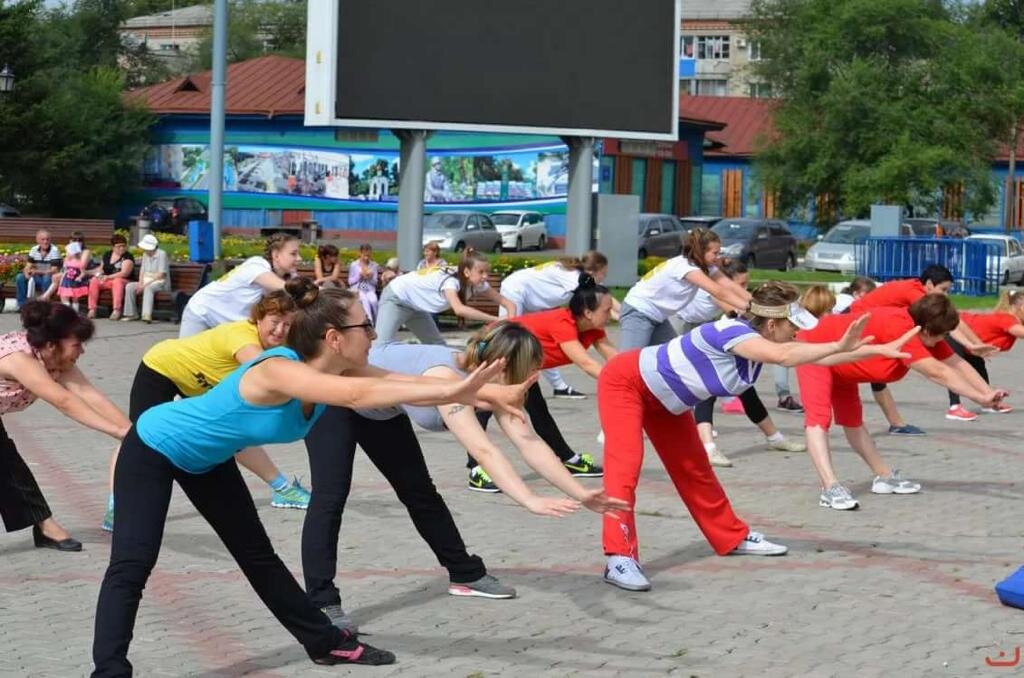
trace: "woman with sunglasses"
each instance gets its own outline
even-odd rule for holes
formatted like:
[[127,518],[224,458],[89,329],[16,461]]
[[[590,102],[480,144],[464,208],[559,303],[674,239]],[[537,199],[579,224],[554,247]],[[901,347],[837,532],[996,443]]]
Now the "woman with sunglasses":
[[94,676],[125,676],[133,672],[127,656],[142,593],[159,553],[172,487],[177,483],[220,537],[262,600],[317,664],[385,664],[394,662],[394,655],[360,642],[350,633],[338,629],[309,600],[275,552],[233,458],[237,450],[257,445],[292,442],[304,438],[328,405],[357,408],[381,408],[404,402],[426,405],[477,402],[477,391],[505,368],[501,361],[480,367],[461,381],[349,376],[364,371],[373,331],[354,293],[334,289],[320,290],[307,280],[309,288],[297,302],[299,308],[285,347],[272,348],[240,367],[203,395],[160,404],[144,412],[125,437],[115,471],[115,498],[119,511],[109,564],[98,597],[93,648]]

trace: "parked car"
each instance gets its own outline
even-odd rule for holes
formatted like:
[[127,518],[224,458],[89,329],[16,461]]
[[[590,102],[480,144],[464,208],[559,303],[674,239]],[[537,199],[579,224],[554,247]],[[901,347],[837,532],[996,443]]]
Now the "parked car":
[[488,215],[469,211],[442,211],[425,216],[422,241],[424,246],[430,242],[437,242],[442,251],[461,252],[467,247],[472,247],[478,251],[500,253],[502,249],[502,236]]
[[749,268],[774,268],[785,271],[795,267],[797,262],[796,240],[783,221],[751,218],[726,218],[717,223],[711,230],[718,234],[722,242],[721,255],[743,261]]
[[179,234],[185,234],[189,222],[194,220],[203,221],[208,220],[208,213],[205,205],[197,200],[186,197],[156,199],[140,212],[140,219],[150,220],[150,229]]
[[987,258],[987,275],[990,279],[998,277],[1001,284],[1006,285],[1011,283],[1024,284],[1024,252],[1019,241],[1012,236],[991,234],[969,235],[965,240],[972,241],[980,241],[990,246],[990,252]]
[[671,257],[681,254],[685,235],[688,232],[674,215],[655,213],[640,213],[639,218],[639,233],[638,256],[641,259],[651,256]]
[[5,203],[0,203],[0,218],[16,218],[21,216],[19,211],[13,207]]
[[678,218],[680,222],[686,230],[688,232],[694,228],[705,228],[710,229],[723,218],[720,216],[702,216],[692,215]]
[[818,242],[811,246],[806,253],[804,261],[805,267],[811,270],[830,271],[836,271],[844,273],[854,273],[857,268],[855,242],[869,238],[871,230],[869,220],[849,220],[840,222],[828,230],[824,236],[819,236]]
[[948,220],[942,220],[934,218],[906,218],[901,222],[901,235],[919,237],[935,237],[941,233],[941,237],[949,237],[964,238],[971,234],[969,229],[959,222]]
[[521,211],[502,211],[490,214],[492,221],[502,236],[502,243],[503,249],[512,250],[521,250],[527,247],[535,247],[539,250],[545,249],[548,237],[543,215],[537,212]]

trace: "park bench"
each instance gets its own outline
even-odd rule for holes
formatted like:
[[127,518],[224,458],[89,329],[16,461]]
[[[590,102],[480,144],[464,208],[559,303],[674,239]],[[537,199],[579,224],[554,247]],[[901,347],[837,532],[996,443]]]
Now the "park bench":
[[[182,313],[191,296],[209,281],[210,269],[210,264],[187,262],[172,262],[170,266],[171,290],[158,292],[154,300],[154,313],[167,314],[175,324],[180,322]],[[112,307],[112,295],[110,290],[102,290],[98,304],[109,312]]]
[[34,244],[37,231],[43,229],[49,231],[53,243],[62,247],[68,242],[73,231],[81,231],[88,246],[108,245],[115,229],[113,220],[93,219],[65,219],[16,217],[0,219],[0,242]]

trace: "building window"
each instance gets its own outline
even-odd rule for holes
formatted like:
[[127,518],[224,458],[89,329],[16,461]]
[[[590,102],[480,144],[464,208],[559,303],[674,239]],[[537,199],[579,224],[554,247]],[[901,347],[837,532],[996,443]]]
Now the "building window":
[[773,96],[771,86],[769,83],[755,82],[749,84],[749,96],[752,98],[770,98]]
[[681,79],[679,86],[680,92],[691,96],[697,94],[697,81],[694,79]]
[[706,96],[727,96],[727,80],[718,79],[716,80],[699,80],[695,81],[697,86],[696,94]]
[[682,36],[680,50],[681,58],[695,58],[699,60],[728,60],[730,55],[730,36]]
[[748,59],[751,61],[758,61],[762,60],[761,45],[760,41],[751,40],[748,44]]
[[176,51],[180,50],[180,45],[173,43],[165,43],[160,45],[160,51]]

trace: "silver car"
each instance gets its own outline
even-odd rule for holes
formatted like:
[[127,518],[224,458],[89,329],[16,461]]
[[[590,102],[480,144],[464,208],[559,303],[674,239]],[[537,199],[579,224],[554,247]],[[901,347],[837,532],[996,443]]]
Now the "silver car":
[[523,211],[503,211],[490,214],[491,219],[502,236],[503,248],[507,250],[521,250],[528,247],[535,247],[539,250],[545,249],[548,237],[543,215],[537,212]]
[[500,253],[502,249],[502,236],[492,221],[486,214],[468,211],[441,211],[425,217],[422,240],[423,245],[435,241],[443,251],[460,252],[469,246],[480,252]]
[[834,271],[845,273],[855,273],[857,268],[855,242],[869,238],[871,231],[870,222],[866,220],[851,220],[841,222],[832,227],[824,236],[819,236],[819,241],[808,249],[804,260],[805,267],[811,270]]

